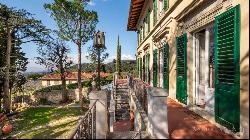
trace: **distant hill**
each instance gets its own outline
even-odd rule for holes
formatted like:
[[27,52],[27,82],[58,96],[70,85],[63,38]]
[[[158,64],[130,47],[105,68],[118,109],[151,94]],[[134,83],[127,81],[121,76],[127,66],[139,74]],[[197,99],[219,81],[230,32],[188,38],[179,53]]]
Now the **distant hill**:
[[46,74],[50,72],[47,71],[40,71],[36,72],[24,72],[24,76],[27,76],[33,74]]
[[[121,60],[121,70],[122,72],[126,72],[130,71],[131,72],[136,70],[136,60]],[[106,64],[103,64],[101,67],[101,71],[108,72],[106,73],[111,73],[115,72],[116,68],[116,63],[117,62],[113,61]],[[97,69],[96,65],[94,65],[91,63],[82,63],[82,71],[87,72],[93,72]],[[77,64],[72,66],[68,69],[71,71],[77,71]]]

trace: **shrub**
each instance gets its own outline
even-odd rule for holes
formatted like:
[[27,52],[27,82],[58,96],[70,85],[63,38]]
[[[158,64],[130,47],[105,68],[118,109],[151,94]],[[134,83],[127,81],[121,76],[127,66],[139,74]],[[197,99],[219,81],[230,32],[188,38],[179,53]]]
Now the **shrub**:
[[109,76],[105,78],[101,78],[100,81],[100,85],[103,86],[109,84],[113,81],[113,77],[114,76],[110,75]]
[[49,86],[38,90],[35,92],[51,92],[53,90],[62,90],[62,85],[52,85],[54,86]]
[[[41,92],[51,92],[53,90],[62,90],[62,85],[55,85],[51,86],[45,87],[41,89],[35,91],[34,93]],[[74,84],[70,84],[66,85],[66,88],[69,89],[77,89],[78,88],[78,84],[76,83],[72,83]],[[89,81],[83,81],[82,83],[82,87],[90,87],[91,85],[91,81],[87,80]]]
[[89,100],[85,98],[83,98],[83,103],[87,103],[90,104],[90,100]]
[[[67,89],[77,89],[78,87],[78,83],[72,83],[74,84],[69,84],[67,85]],[[84,81],[80,84],[82,84],[82,87],[90,87],[91,85],[91,81],[87,80],[89,81]]]
[[27,78],[32,80],[36,80],[41,77],[45,75],[44,74],[36,73],[32,73],[28,75]]
[[48,103],[48,102],[46,98],[40,98],[38,102],[40,102],[38,103],[44,105]]
[[113,80],[113,74],[111,74],[107,76],[105,80]]

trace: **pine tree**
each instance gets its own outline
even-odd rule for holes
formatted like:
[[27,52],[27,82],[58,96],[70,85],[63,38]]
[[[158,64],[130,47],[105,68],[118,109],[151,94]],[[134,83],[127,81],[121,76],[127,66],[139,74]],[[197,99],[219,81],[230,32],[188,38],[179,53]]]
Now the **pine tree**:
[[117,58],[116,67],[116,71],[117,71],[119,76],[120,76],[121,70],[121,47],[119,39],[119,35],[118,36],[117,50]]
[[[14,47],[20,46],[28,42],[33,42],[37,44],[42,44],[45,38],[47,38],[49,30],[45,28],[42,24],[40,20],[36,20],[32,15],[32,14],[23,9],[18,10],[12,7],[7,7],[7,6],[0,3],[0,38],[1,43],[3,43],[1,47],[6,47],[4,57],[2,60],[4,61],[4,65],[0,67],[3,67],[4,76],[3,81],[4,84],[3,89],[3,104],[4,110],[6,113],[10,112],[11,108],[11,98],[10,93],[12,87],[11,82],[13,79],[11,76],[13,75],[12,66],[12,61],[14,61],[13,56],[11,56],[14,51]],[[24,62],[27,61],[25,57],[22,57],[25,55],[20,55],[20,59],[21,57]],[[23,77],[19,75],[15,76],[22,79],[23,79]],[[4,43],[2,42],[5,41]],[[23,52],[18,52],[21,53]]]
[[78,54],[78,69],[77,80],[79,92],[80,104],[80,105],[83,110],[83,98],[84,98],[82,94],[81,73],[81,50],[82,46],[86,44],[89,40],[91,40],[94,36],[95,29],[98,22],[98,17],[96,12],[91,10],[86,9],[87,5],[87,1],[77,0],[70,0],[72,1],[64,0],[54,0],[54,3],[46,4],[44,5],[45,9],[49,11],[51,15],[54,19],[55,20],[60,32],[59,33],[60,36],[63,40],[70,41],[76,45]]

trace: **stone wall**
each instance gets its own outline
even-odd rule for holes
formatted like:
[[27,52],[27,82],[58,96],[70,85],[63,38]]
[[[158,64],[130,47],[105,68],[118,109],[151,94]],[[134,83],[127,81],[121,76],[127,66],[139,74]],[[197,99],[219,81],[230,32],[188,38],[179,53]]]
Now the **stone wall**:
[[[36,100],[39,101],[39,99],[43,98],[44,99],[45,99],[50,102],[55,103],[60,103],[61,100],[62,102],[62,92],[59,90],[54,90],[50,92],[38,92],[34,94],[36,95],[34,95]],[[68,90],[68,96],[70,100],[74,100],[79,101],[79,96],[78,89],[73,89],[75,90],[70,89],[72,90]],[[82,93],[84,97],[88,97],[89,91],[90,93],[90,88],[82,88]]]

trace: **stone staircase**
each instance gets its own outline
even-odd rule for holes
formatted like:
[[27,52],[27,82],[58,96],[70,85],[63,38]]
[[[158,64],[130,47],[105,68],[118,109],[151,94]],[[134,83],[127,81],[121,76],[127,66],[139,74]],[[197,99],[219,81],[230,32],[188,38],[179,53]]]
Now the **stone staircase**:
[[126,85],[118,85],[118,86],[115,93],[114,92],[115,107],[115,111],[116,111],[115,115],[116,121],[123,120],[129,120],[130,118],[129,110],[130,108],[129,103],[129,99],[128,86]]
[[150,138],[146,132],[144,132],[130,131],[130,108],[129,99],[130,101],[129,89],[127,83],[125,82],[126,83],[118,84],[117,84],[115,89],[112,90],[114,90],[113,95],[114,104],[115,108],[115,121],[113,125],[113,132],[110,132],[107,138],[110,139],[146,139]]
[[146,132],[141,132],[141,133],[133,131],[126,131],[122,132],[114,132],[110,133],[110,134],[108,138],[109,139],[150,139],[150,138]]

